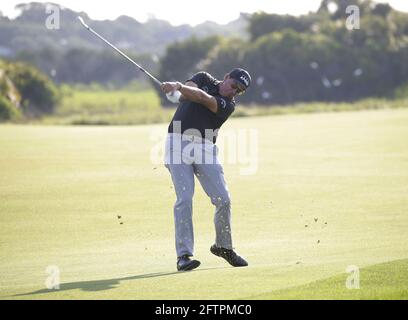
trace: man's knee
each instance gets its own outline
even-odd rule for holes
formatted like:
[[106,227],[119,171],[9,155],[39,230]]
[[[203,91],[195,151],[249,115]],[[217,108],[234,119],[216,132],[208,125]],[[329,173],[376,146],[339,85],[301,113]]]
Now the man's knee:
[[212,203],[217,207],[228,207],[228,209],[231,205],[231,199],[229,195],[230,194],[224,194],[222,195],[216,196],[212,198]]
[[177,196],[177,200],[175,204],[175,206],[192,206],[193,193],[184,192]]

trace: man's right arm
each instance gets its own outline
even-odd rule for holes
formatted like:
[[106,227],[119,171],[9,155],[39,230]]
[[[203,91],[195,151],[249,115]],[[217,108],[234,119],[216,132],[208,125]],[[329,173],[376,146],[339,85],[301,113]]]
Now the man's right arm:
[[204,91],[198,88],[197,84],[192,81],[187,81],[184,85],[178,82],[176,84],[177,88],[181,93],[184,99],[192,101],[203,105],[207,108],[214,113],[216,113],[218,109],[218,104],[215,98]]

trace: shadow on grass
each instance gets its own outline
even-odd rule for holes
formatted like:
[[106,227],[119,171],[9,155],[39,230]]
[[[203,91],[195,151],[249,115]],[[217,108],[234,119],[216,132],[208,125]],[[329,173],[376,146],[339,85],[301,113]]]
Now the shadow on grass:
[[60,284],[60,289],[43,289],[31,292],[13,295],[13,297],[25,296],[41,294],[53,293],[71,290],[79,289],[85,292],[93,292],[107,290],[116,288],[120,283],[121,281],[136,280],[138,279],[153,278],[174,275],[182,275],[188,273],[203,271],[207,270],[222,269],[227,267],[217,268],[204,268],[196,270],[185,272],[165,272],[153,273],[138,275],[128,277],[113,279],[101,280],[85,281],[66,283]]

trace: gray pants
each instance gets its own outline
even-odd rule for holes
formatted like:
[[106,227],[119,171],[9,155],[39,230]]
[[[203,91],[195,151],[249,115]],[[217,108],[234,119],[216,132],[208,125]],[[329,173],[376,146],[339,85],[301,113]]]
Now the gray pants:
[[175,236],[176,253],[178,257],[185,255],[192,256],[194,252],[194,238],[192,216],[192,200],[194,192],[194,174],[206,193],[210,198],[212,203],[215,207],[215,213],[214,220],[216,237],[215,238],[215,244],[221,247],[232,249],[231,228],[231,202],[222,167],[218,161],[217,156],[217,148],[213,143],[196,137],[177,134],[169,134],[166,143],[165,165],[169,170],[175,188],[177,199],[174,206]]

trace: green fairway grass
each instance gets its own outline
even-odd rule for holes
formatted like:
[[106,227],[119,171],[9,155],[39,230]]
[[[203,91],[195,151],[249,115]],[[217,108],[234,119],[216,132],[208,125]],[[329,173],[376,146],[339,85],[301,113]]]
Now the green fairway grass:
[[[81,88],[71,87],[64,85],[61,90],[63,97],[53,113],[44,115],[38,118],[18,118],[17,122],[47,125],[131,125],[165,123],[170,121],[175,111],[175,105],[163,108],[157,92],[150,88],[123,89],[111,90],[100,88],[85,87]],[[339,102],[335,103],[325,102],[317,102],[297,103],[290,105],[270,105],[266,106],[254,105],[243,105],[239,103],[232,117],[246,117],[276,115],[350,111],[406,108],[408,104],[408,98],[401,97],[394,99],[368,98],[353,102]]]
[[286,299],[317,299],[321,300],[326,299],[363,299],[368,300],[379,299],[383,300],[388,299],[395,300],[404,299],[408,299],[408,259],[404,259],[376,265],[364,268],[360,270],[360,282],[358,287],[354,288],[347,288],[344,281],[352,274],[343,274],[310,283],[305,285],[288,288],[256,296],[251,297],[251,299]]
[[170,120],[174,111],[173,109],[165,109],[161,107],[159,97],[153,89],[135,91],[123,90],[116,90],[112,91],[99,89],[100,90],[84,90],[72,89],[65,93],[63,99],[53,114],[45,116],[34,121],[43,124],[70,125],[124,125],[154,123],[162,123]]
[[[0,299],[364,299],[407,299],[408,215],[408,109],[235,118],[228,121],[220,131],[220,150],[229,147],[222,144],[223,135],[240,130],[256,129],[258,133],[258,161],[256,175],[240,175],[243,164],[224,163],[224,171],[232,199],[232,228],[235,249],[250,262],[247,268],[234,268],[208,251],[214,241],[213,206],[197,183],[194,202],[195,256],[203,264],[192,272],[177,272],[174,244],[173,207],[175,196],[169,174],[163,165],[151,162],[150,153],[163,143],[155,138],[165,135],[167,124],[132,126],[44,126],[0,125]],[[60,290],[47,290],[47,266],[58,266],[60,273]],[[361,289],[347,289],[345,284],[349,275],[345,269],[351,265],[359,267]]]

